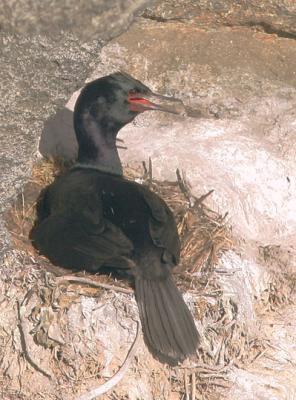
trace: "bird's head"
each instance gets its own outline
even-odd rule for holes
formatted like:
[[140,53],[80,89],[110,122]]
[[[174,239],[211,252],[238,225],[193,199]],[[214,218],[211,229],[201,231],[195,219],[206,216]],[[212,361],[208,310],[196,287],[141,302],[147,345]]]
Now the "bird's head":
[[79,96],[75,106],[74,115],[74,121],[76,133],[82,123],[87,124],[90,120],[96,121],[104,132],[112,132],[116,133],[125,125],[133,120],[138,114],[148,110],[155,110],[179,114],[184,111],[184,106],[181,101],[170,97],[167,97],[153,93],[147,86],[125,73],[117,72],[90,82],[84,87]]

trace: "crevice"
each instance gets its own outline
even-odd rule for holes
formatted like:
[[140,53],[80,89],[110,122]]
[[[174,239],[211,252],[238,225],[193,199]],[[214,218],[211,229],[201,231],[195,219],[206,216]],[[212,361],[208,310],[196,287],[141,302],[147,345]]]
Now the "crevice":
[[277,28],[269,23],[268,23],[264,21],[247,21],[247,22],[239,24],[233,24],[229,23],[225,24],[226,26],[231,27],[237,27],[242,26],[253,28],[257,28],[263,31],[264,33],[269,34],[274,34],[278,36],[278,37],[290,39],[296,39],[296,33],[289,32],[285,30]]
[[166,23],[174,21],[175,22],[185,22],[189,20],[186,18],[179,17],[165,18],[160,16],[145,14],[145,13],[141,15],[142,18],[154,21],[161,23]]
[[[257,28],[261,30],[267,34],[274,34],[282,38],[292,39],[296,40],[296,33],[290,32],[284,29],[280,29],[265,21],[245,21],[247,22],[236,23],[238,24],[232,23],[221,23],[221,25],[216,25],[217,29],[224,26],[233,28],[244,27]],[[154,21],[161,23],[166,23],[174,21],[185,23],[186,21],[190,23],[190,18],[180,17],[165,18],[160,16],[154,15],[150,15],[144,12],[141,16],[142,18]]]

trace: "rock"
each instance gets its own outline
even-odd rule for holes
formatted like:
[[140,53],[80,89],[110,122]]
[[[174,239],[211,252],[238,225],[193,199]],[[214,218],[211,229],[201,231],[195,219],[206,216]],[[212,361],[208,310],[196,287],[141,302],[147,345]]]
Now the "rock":
[[294,0],[266,0],[262,1],[252,0],[248,1],[242,0],[209,1],[179,0],[158,0],[153,8],[151,7],[143,13],[144,17],[160,22],[177,21],[188,22],[193,23],[200,27],[205,27],[209,28],[221,26],[239,27],[244,26],[254,28],[270,34],[274,34],[280,37],[296,39],[296,6]]
[[70,32],[82,41],[107,41],[118,35],[127,28],[137,14],[147,5],[153,1],[149,0],[110,0],[106,1],[102,0],[81,1],[78,3],[74,0],[66,0],[62,2],[58,0],[47,0],[40,3],[27,0],[22,0],[17,2],[9,2],[3,1],[0,5],[0,25],[2,31],[7,31],[14,34],[19,33],[22,35],[43,35],[48,37],[63,36],[64,32]]

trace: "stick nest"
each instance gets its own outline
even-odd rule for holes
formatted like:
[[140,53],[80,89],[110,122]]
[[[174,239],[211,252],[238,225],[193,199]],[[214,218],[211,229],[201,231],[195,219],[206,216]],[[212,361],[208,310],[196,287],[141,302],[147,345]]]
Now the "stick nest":
[[[179,398],[191,391],[191,398],[211,398],[211,389],[228,386],[224,369],[230,364],[238,364],[257,355],[261,350],[258,343],[249,339],[244,326],[237,319],[237,307],[233,302],[224,296],[219,284],[217,264],[222,254],[233,247],[231,231],[226,222],[226,215],[221,216],[203,203],[212,192],[196,197],[192,195],[190,186],[184,175],[177,171],[175,182],[154,180],[152,172],[152,162],[147,167],[144,163],[135,167],[125,166],[125,177],[147,186],[165,200],[174,213],[181,241],[181,261],[176,270],[175,280],[181,291],[185,292],[200,329],[203,340],[198,356],[198,362],[191,363],[184,376],[184,369],[179,369],[173,373],[167,371],[167,377],[170,376],[171,391],[179,394]],[[19,280],[18,296],[26,292],[25,300],[19,306],[20,323],[22,328],[27,313],[32,330],[23,334],[45,349],[52,349],[55,355],[50,367],[54,372],[54,376],[61,376],[62,387],[70,387],[73,392],[80,391],[82,383],[86,381],[87,376],[98,377],[103,366],[90,355],[78,361],[69,356],[67,362],[67,347],[57,334],[59,330],[65,335],[67,327],[64,310],[69,308],[82,296],[97,296],[98,288],[83,285],[83,279],[92,281],[103,290],[110,288],[123,292],[122,296],[131,296],[132,290],[125,281],[115,281],[108,276],[75,274],[76,280],[83,276],[80,282],[65,283],[61,277],[70,272],[53,266],[33,249],[28,239],[29,232],[35,220],[35,206],[38,195],[42,189],[53,181],[56,176],[66,171],[70,166],[59,160],[47,160],[34,166],[32,177],[13,207],[6,213],[6,222],[15,242],[15,248],[21,251],[26,259],[34,260],[34,265],[17,273],[15,281]],[[27,361],[34,358],[33,354],[27,349]],[[59,284],[59,280],[63,281],[64,286]],[[116,398],[114,392],[110,398]],[[36,369],[44,368],[37,365]],[[44,375],[48,373],[46,368]]]

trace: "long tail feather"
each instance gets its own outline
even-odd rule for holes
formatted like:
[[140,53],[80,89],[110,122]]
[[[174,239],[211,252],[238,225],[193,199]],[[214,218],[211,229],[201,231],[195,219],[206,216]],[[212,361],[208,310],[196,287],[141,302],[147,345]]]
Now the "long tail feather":
[[171,276],[167,278],[159,280],[151,280],[141,277],[137,277],[135,285],[136,289],[136,295],[140,316],[142,322],[145,341],[151,352],[161,361],[173,365],[183,361],[188,356],[195,353],[200,340],[193,318],[179,291],[175,285]]

